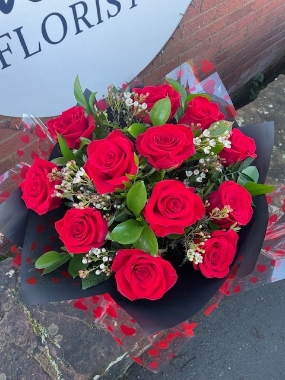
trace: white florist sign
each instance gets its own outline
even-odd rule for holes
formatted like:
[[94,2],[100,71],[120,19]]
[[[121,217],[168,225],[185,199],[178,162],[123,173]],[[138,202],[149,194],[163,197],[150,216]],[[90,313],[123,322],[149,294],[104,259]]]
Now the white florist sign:
[[146,67],[169,39],[191,2],[190,0],[87,0],[83,1],[65,0],[0,0],[0,115],[20,116],[24,113],[31,113],[36,116],[46,116],[57,115],[74,104],[73,85],[76,76],[78,75],[83,88],[87,87],[91,90],[104,94],[108,85],[112,83],[118,85],[130,80]]

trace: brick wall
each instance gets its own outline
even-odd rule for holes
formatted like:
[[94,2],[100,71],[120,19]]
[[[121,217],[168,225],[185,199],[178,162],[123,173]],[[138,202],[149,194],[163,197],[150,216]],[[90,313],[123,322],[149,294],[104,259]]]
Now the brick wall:
[[137,76],[147,85],[159,83],[168,72],[187,60],[193,59],[197,67],[203,59],[207,59],[214,63],[216,69],[230,93],[234,92],[254,76],[257,72],[261,72],[274,62],[282,57],[285,52],[285,0],[193,0],[177,29],[163,49],[145,69]]

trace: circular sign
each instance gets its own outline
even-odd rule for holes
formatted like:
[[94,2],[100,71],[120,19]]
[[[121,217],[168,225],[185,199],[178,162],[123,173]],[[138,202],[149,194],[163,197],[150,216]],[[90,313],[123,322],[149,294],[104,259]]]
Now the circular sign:
[[83,89],[87,87],[100,95],[104,94],[109,84],[119,85],[134,78],[155,56],[171,36],[191,2],[190,0],[168,0],[166,5],[164,0],[87,0],[83,1],[35,0],[0,0],[0,84],[1,92],[0,115],[19,116],[26,112],[39,116],[57,115],[74,104],[73,85],[76,76],[78,75]]

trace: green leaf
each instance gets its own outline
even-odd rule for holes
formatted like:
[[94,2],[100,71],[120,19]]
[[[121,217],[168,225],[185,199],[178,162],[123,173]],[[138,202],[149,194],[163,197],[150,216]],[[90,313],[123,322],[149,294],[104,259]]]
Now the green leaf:
[[182,98],[182,104],[184,105],[185,102],[187,97],[187,93],[185,89],[179,82],[169,78],[166,78],[167,82],[177,91],[181,94]]
[[134,154],[134,161],[136,166],[139,167],[139,158],[135,152]]
[[82,279],[82,289],[85,290],[89,288],[107,280],[111,277],[110,276],[106,276],[106,274],[102,272],[101,274],[97,275],[93,272],[92,272],[88,274],[86,278]]
[[64,264],[71,259],[71,255],[69,254],[62,254],[58,252],[54,251],[49,251],[38,258],[35,263],[35,267],[38,269],[44,269],[43,274],[46,274],[51,272],[59,267]]
[[127,129],[130,134],[135,138],[146,131],[146,126],[145,124],[135,123],[134,123]]
[[250,165],[254,160],[254,158],[250,157],[249,157],[243,161],[242,162],[239,166],[238,170],[241,171],[242,171],[249,166],[250,166]]
[[64,138],[58,133],[57,132],[58,141],[60,148],[62,154],[65,159],[71,160],[75,158],[75,156],[72,151],[68,146]]
[[252,182],[248,182],[244,185],[245,188],[252,196],[256,196],[265,194],[269,193],[273,191],[275,187],[270,185],[257,184]]
[[239,176],[237,180],[237,183],[243,186],[247,183],[250,182],[254,182],[252,178],[247,175],[243,173],[239,173]]
[[138,181],[131,187],[127,194],[126,201],[128,209],[133,212],[137,218],[144,207],[147,201],[147,193],[145,185],[143,181]]
[[83,265],[82,260],[85,256],[86,258],[85,254],[74,254],[74,255],[71,259],[68,266],[68,271],[73,278],[77,277],[78,275],[79,270],[84,270],[87,268],[88,264],[89,263],[84,264]]
[[87,112],[88,106],[88,105],[86,101],[85,97],[80,84],[79,78],[77,75],[74,84],[74,94],[75,98],[79,104],[80,105],[84,107]]
[[215,153],[213,154],[217,154],[219,153],[224,149],[224,145],[222,143],[218,143],[213,147],[211,147],[211,152]]
[[242,169],[242,174],[244,174],[248,176],[252,179],[253,182],[257,183],[259,178],[259,174],[258,169],[254,166],[248,166],[248,167],[243,170]]
[[134,244],[135,248],[140,249],[152,255],[153,256],[157,256],[158,254],[158,242],[156,236],[152,230],[147,226],[146,225],[143,229],[141,234],[139,238]]
[[218,137],[220,136],[227,131],[231,131],[232,129],[232,122],[229,122],[225,120],[221,120],[223,121],[218,121],[213,123],[209,128],[208,130],[210,133],[210,137]]
[[[94,111],[94,104],[97,93],[98,92],[93,92],[89,97],[89,103],[88,101],[89,110],[92,114]],[[84,94],[83,95],[84,97]]]
[[204,97],[208,99],[210,102],[212,99],[212,97],[211,96],[207,94],[202,93],[200,94],[189,94],[186,99],[186,103],[190,102],[192,99],[198,96],[200,97]]
[[209,221],[209,226],[211,230],[212,231],[219,230],[220,229],[219,225],[216,224],[211,221]]
[[128,220],[117,225],[110,234],[110,239],[114,241],[116,241],[121,244],[132,244],[137,241],[140,236],[144,226],[139,223],[138,221],[131,219]]
[[164,125],[167,121],[169,118],[171,111],[171,103],[168,97],[167,97],[156,102],[152,108],[149,115],[153,126],[157,126]]
[[65,166],[69,160],[70,159],[68,159],[64,157],[60,157],[56,158],[50,161],[53,163],[59,166]]
[[167,235],[167,238],[174,240],[177,240],[183,237],[185,235],[179,234],[171,234]]

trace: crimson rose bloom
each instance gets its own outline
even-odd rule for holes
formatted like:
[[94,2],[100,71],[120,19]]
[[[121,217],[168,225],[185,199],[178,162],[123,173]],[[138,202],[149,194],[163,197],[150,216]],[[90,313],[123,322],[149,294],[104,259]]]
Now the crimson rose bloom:
[[145,219],[149,223],[150,227],[158,237],[164,237],[170,234],[183,234],[185,228],[193,224],[202,218],[205,212],[205,207],[200,197],[194,193],[194,188],[187,187],[181,182],[177,180],[163,180],[155,185],[149,200],[143,211]]
[[92,248],[96,248],[101,247],[104,243],[108,230],[107,222],[102,216],[100,212],[90,207],[83,209],[70,208],[65,214],[63,218],[55,223],[55,227],[60,237],[69,253],[77,254],[78,253],[86,253]]
[[221,112],[217,103],[211,102],[205,97],[201,96],[196,96],[187,104],[187,108],[184,114],[179,121],[180,124],[186,124],[191,125],[192,122],[195,125],[200,124],[202,130],[209,128],[215,121],[224,120],[226,116]]
[[163,169],[168,169],[180,166],[184,160],[185,160],[195,153],[195,146],[193,142],[193,138],[194,136],[192,130],[188,127],[181,125],[166,124],[162,126],[151,127],[137,137],[136,142],[136,146],[138,151],[142,156],[147,157],[151,165],[158,170]]
[[224,278],[229,272],[229,267],[233,260],[236,252],[237,243],[238,239],[238,234],[233,230],[231,229],[227,231],[218,230],[213,232],[212,236],[206,241],[203,247],[204,251],[203,258],[203,262],[198,264],[194,264],[195,269],[199,269],[205,277],[210,278]]
[[51,197],[55,190],[55,185],[60,184],[60,181],[50,181],[47,174],[51,173],[53,168],[59,168],[55,164],[37,157],[27,173],[24,181],[20,185],[23,193],[22,197],[28,209],[31,209],[37,213],[37,214],[42,215],[60,206],[60,198],[56,197]]
[[90,139],[95,128],[95,121],[92,115],[85,117],[84,112],[84,108],[81,106],[75,106],[63,112],[59,117],[51,119],[47,121],[47,126],[53,138],[57,141],[57,133],[59,133],[65,140],[67,144],[70,149],[77,149],[80,144],[80,137],[84,137]]
[[122,249],[118,251],[111,268],[116,274],[115,276],[117,284],[117,288],[120,293],[131,301],[144,298],[151,300],[156,300],[162,297],[176,282],[178,277],[175,270],[169,262],[159,257],[154,257],[138,249]]
[[230,211],[227,218],[212,220],[222,228],[230,228],[235,222],[238,225],[245,225],[249,222],[252,217],[253,211],[251,204],[252,202],[252,198],[249,192],[242,186],[233,181],[226,181],[221,184],[217,191],[212,192],[208,199],[210,204],[206,211],[208,215],[215,208],[222,209],[226,206],[230,207],[232,211]]
[[[156,102],[167,97],[168,97],[171,103],[171,112],[168,120],[171,120],[173,118],[181,104],[181,94],[177,91],[171,86],[167,84],[162,85],[152,86],[146,86],[142,88],[134,88],[131,90],[139,95],[144,95],[149,94],[144,101],[147,105],[147,111],[150,111]],[[150,120],[149,115],[145,115],[143,119],[145,123],[151,124]]]
[[92,141],[87,148],[87,152],[88,158],[84,166],[85,171],[92,180],[97,190],[100,194],[104,194],[114,192],[116,188],[123,188],[123,181],[129,181],[125,174],[135,174],[137,170],[137,167],[134,160],[134,145],[122,132],[115,130],[109,134],[106,138],[99,140]]
[[257,156],[255,152],[256,148],[255,141],[251,138],[245,135],[244,135],[239,129],[235,128],[231,131],[231,135],[228,141],[231,141],[231,148],[225,148],[218,154],[221,158],[225,159],[224,165],[227,166],[238,161],[244,160],[249,157],[253,157],[253,158]]

